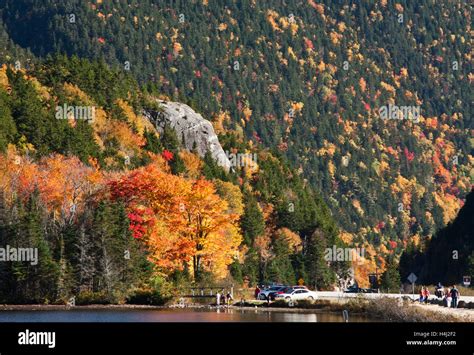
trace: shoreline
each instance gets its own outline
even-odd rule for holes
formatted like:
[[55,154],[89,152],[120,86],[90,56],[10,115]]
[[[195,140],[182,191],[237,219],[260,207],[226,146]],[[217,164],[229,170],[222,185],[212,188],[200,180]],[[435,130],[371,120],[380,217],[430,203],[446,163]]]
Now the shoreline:
[[[62,305],[38,305],[32,304],[26,305],[0,304],[0,312],[5,311],[23,311],[27,312],[56,311],[67,311],[90,310],[94,311],[115,310],[120,311],[143,310],[179,311],[180,310],[217,310],[217,305],[187,304],[184,307],[178,304],[164,305],[145,305],[115,304],[105,305],[97,304],[72,306]],[[229,306],[218,306],[222,310],[236,310],[262,312],[301,313],[313,313],[317,314],[324,313],[337,314],[346,309],[353,315],[364,316],[374,319],[374,322],[395,322],[412,321],[410,320],[395,320],[388,318],[379,317],[372,311],[370,307],[363,309],[347,304],[347,309],[338,301],[318,306],[317,304],[312,307],[270,307],[262,305],[248,306],[250,305],[240,306],[237,304]],[[415,312],[420,311],[427,314],[429,318],[433,318],[432,322],[437,322],[436,318],[442,316],[450,317],[446,321],[461,322],[474,322],[474,310],[471,309],[459,308],[454,309],[432,304],[422,304],[414,303],[408,305],[408,309]]]
[[[176,304],[159,306],[155,305],[131,305],[127,304],[121,305],[102,305],[98,304],[70,306],[62,305],[31,305],[0,304],[0,312],[5,311],[58,311],[91,310],[170,310],[201,309],[216,310],[218,307],[214,305],[187,304],[184,307]],[[277,312],[300,313],[339,313],[340,309],[320,308],[309,308],[287,307],[247,306],[232,305],[228,306],[223,305],[218,308],[222,310],[228,309],[250,311],[266,311]],[[353,312],[353,314],[363,315],[363,313],[357,312]]]
[[73,306],[63,305],[42,305],[30,304],[26,305],[4,304],[0,304],[0,312],[3,311],[57,311],[86,309],[93,310],[125,309],[124,310],[131,309],[129,310],[138,309],[152,310],[165,309],[171,308],[168,306],[146,305],[134,305],[126,304],[122,305],[118,304],[102,305],[103,304],[80,305]]
[[416,303],[411,305],[411,307],[415,307],[421,309],[427,310],[434,313],[446,315],[451,316],[457,318],[461,322],[474,322],[474,309],[458,308],[450,308],[441,306],[434,304],[422,304]]

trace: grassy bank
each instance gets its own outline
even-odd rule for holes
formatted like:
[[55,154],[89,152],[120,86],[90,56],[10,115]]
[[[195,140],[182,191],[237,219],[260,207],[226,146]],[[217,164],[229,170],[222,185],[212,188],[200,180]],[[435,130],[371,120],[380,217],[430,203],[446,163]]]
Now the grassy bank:
[[392,322],[455,322],[461,320],[456,315],[437,312],[432,309],[424,309],[421,307],[414,307],[413,301],[405,300],[398,300],[390,298],[380,298],[380,299],[368,301],[362,304],[362,307],[369,316],[374,318]]
[[243,304],[237,303],[236,306],[271,308],[279,308],[317,310],[331,312],[341,312],[346,310],[350,313],[362,314],[372,319],[391,322],[455,322],[461,320],[458,316],[444,312],[437,312],[431,308],[414,307],[413,302],[406,300],[398,300],[390,298],[382,298],[375,300],[368,300],[361,297],[349,299],[344,303],[327,300],[317,300],[312,302],[306,301],[295,302],[292,308],[286,301],[278,301],[270,303],[251,301]]

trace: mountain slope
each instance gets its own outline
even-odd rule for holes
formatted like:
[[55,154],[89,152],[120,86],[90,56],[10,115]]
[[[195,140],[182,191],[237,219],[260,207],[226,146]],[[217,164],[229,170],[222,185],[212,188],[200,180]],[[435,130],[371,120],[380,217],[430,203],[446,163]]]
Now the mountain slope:
[[455,219],[444,228],[438,231],[425,248],[421,250],[415,246],[410,246],[402,255],[400,262],[400,271],[403,278],[405,278],[412,272],[417,273],[420,277],[421,282],[434,284],[441,282],[446,285],[455,284],[462,280],[462,276],[471,275],[474,270],[474,237],[473,233],[474,229],[474,190],[467,195],[466,202],[459,212]]
[[[472,143],[468,139],[472,123],[469,106],[472,80],[469,31],[472,8],[467,4],[447,2],[382,1],[375,4],[357,4],[291,0],[282,5],[250,1],[228,1],[219,5],[208,1],[176,2],[128,1],[119,3],[76,1],[22,1],[3,0],[4,9],[2,15],[7,31],[14,42],[39,56],[58,51],[90,58],[102,56],[110,63],[128,69],[151,91],[158,91],[172,100],[182,100],[213,120],[216,126],[243,133],[256,144],[280,150],[316,189],[322,191],[341,226],[352,234],[355,240],[365,239],[391,249],[390,241],[399,243],[394,248],[401,250],[411,236],[424,238],[453,218],[470,188],[472,175]],[[409,113],[401,119],[380,119],[380,108],[410,107],[421,115],[416,117]]]
[[[135,302],[161,304],[173,295],[170,289],[197,283],[234,282],[253,286],[258,283],[282,282],[292,284],[302,277],[308,284],[321,289],[330,288],[347,278],[349,264],[337,261],[328,263],[320,253],[305,252],[313,246],[343,246],[336,224],[324,202],[280,156],[254,146],[241,135],[229,131],[217,141],[209,122],[181,102],[161,102],[154,96],[140,90],[132,77],[101,62],[58,55],[45,61],[38,60],[32,69],[20,69],[7,65],[0,67],[0,258],[5,261],[0,264],[0,301],[8,303],[64,303],[74,295],[78,304]],[[38,249],[39,264],[30,264],[21,260],[4,260],[10,249],[26,246]],[[228,159],[229,171],[220,166],[214,153],[224,154],[222,144],[232,158],[236,151],[245,152],[245,159]],[[151,111],[169,122],[156,128],[149,118]],[[176,133],[184,133],[185,141],[181,142]]]

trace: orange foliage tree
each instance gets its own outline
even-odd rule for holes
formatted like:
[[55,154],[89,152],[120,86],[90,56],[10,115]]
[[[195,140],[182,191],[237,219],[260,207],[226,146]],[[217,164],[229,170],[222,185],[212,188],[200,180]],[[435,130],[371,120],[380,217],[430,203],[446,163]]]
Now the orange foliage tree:
[[71,222],[77,212],[83,208],[87,199],[100,189],[103,177],[96,162],[91,160],[89,166],[80,161],[77,157],[67,157],[57,154],[42,158],[37,162],[33,162],[28,156],[20,156],[14,147],[10,145],[6,154],[0,156],[0,187],[7,202],[13,202],[16,197],[26,199],[36,189],[39,193],[42,202],[47,209],[54,217],[54,221],[64,223]]
[[203,270],[211,272],[217,277],[224,277],[227,273],[227,267],[233,260],[237,253],[237,249],[241,242],[241,236],[237,226],[239,215],[234,213],[229,213],[228,204],[217,195],[213,183],[205,180],[191,180],[169,174],[163,171],[153,163],[126,174],[119,178],[111,180],[108,184],[111,198],[123,200],[128,208],[134,237],[145,241],[150,248],[152,261],[159,267],[169,270],[182,269],[186,264],[192,271],[196,279]]

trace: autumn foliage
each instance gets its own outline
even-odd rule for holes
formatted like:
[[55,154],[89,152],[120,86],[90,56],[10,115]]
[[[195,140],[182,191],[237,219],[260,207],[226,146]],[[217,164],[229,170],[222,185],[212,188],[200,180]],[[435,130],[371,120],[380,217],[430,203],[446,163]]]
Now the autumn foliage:
[[238,227],[241,208],[235,208],[217,194],[213,183],[202,179],[187,179],[168,173],[160,161],[128,172],[103,174],[96,161],[91,159],[89,164],[85,164],[76,157],[67,157],[57,154],[45,157],[36,162],[25,156],[21,156],[14,147],[10,146],[6,155],[0,155],[0,187],[4,194],[5,200],[12,202],[18,197],[26,200],[34,191],[38,191],[41,201],[54,220],[63,224],[72,222],[75,217],[83,211],[86,204],[106,199],[125,202],[130,229],[137,243],[145,243],[150,252],[150,259],[161,270],[167,272],[188,267],[196,276],[202,271],[208,271],[218,277],[226,277],[228,265],[233,261],[242,238]]
[[67,157],[57,154],[45,157],[36,162],[26,156],[20,156],[14,146],[10,145],[6,155],[0,155],[0,187],[4,194],[7,202],[13,202],[16,196],[25,200],[37,189],[43,204],[56,221],[70,220],[82,209],[87,198],[98,192],[102,188],[103,175],[95,161],[91,160],[89,165],[85,165],[76,157]]
[[135,238],[143,240],[150,248],[152,261],[161,268],[169,271],[182,268],[186,266],[197,276],[203,270],[211,272],[217,276],[224,277],[227,271],[227,267],[232,261],[241,242],[241,236],[237,226],[239,215],[234,213],[229,213],[228,203],[219,197],[212,182],[200,179],[192,180],[169,174],[161,170],[154,163],[144,167],[125,174],[121,177],[107,182],[111,199],[124,201],[129,211],[130,227]]

